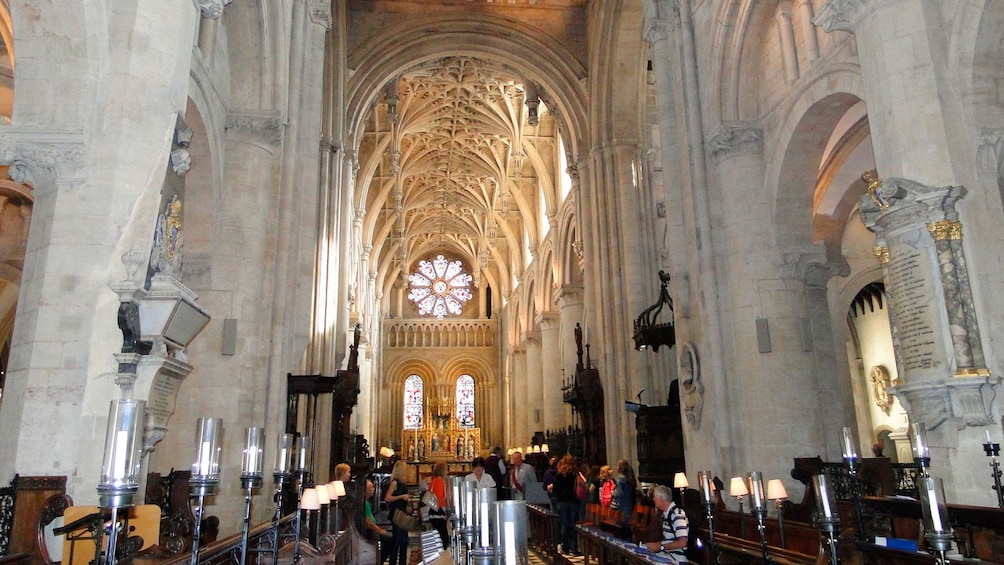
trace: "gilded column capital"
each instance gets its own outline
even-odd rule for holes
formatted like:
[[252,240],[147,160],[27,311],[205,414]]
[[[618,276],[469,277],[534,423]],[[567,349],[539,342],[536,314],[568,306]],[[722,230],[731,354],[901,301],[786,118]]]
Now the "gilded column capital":
[[35,189],[46,186],[54,185],[57,179],[78,178],[84,167],[84,146],[81,132],[11,131],[0,143],[0,164],[8,165],[8,175],[14,182],[31,186]]
[[888,246],[877,246],[872,249],[873,253],[878,259],[881,264],[888,264],[890,259],[889,250]]
[[938,187],[926,185],[908,179],[896,178],[878,179],[873,175],[867,174],[862,177],[868,184],[868,192],[859,198],[862,221],[871,230],[878,233],[910,226],[918,226],[943,220],[958,221],[958,213],[955,203],[966,195],[966,188],[959,186],[948,186]]
[[960,221],[941,220],[936,222],[931,222],[927,224],[928,231],[936,241],[949,240],[962,240],[962,226]]
[[735,124],[722,124],[706,142],[707,148],[713,160],[718,163],[728,159],[742,155],[757,154],[762,152],[762,130],[757,127]]
[[333,23],[330,0],[310,0],[308,7],[311,21],[322,26],[328,31],[332,28]]
[[285,126],[279,117],[274,114],[247,114],[235,113],[227,115],[225,122],[226,133],[228,138],[239,141],[247,141],[264,149],[273,155],[283,141]]
[[837,31],[846,31],[854,34],[858,26],[864,19],[868,17],[879,7],[892,4],[898,0],[829,0],[820,10],[816,17],[812,19],[812,23],[828,32]]

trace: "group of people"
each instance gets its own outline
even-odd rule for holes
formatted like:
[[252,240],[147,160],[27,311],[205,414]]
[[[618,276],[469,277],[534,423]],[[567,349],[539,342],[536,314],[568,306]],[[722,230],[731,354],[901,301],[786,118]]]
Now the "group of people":
[[[551,508],[560,516],[561,530],[559,551],[567,555],[579,555],[576,523],[584,519],[586,506],[591,503],[620,510],[623,523],[627,525],[634,509],[638,483],[634,470],[627,460],[617,461],[616,476],[610,466],[591,467],[587,464],[577,465],[573,456],[568,454],[552,460],[541,481],[550,500]],[[382,498],[387,503],[391,528],[390,533],[375,522],[370,501],[375,491],[372,481],[366,480],[364,524],[384,540],[390,565],[408,565],[408,531],[394,524],[394,513],[406,511],[411,496],[407,487],[407,463],[398,460],[391,470],[389,483]],[[522,459],[522,452],[513,452],[511,463],[507,466],[501,455],[501,448],[496,447],[488,458],[477,457],[472,460],[472,471],[464,479],[477,483],[480,488],[499,488],[498,500],[524,499],[528,485],[538,482],[536,470]],[[641,544],[652,552],[664,552],[676,563],[687,563],[685,552],[689,527],[686,515],[673,501],[672,492],[668,487],[658,486],[652,493],[654,503],[661,517],[662,541]],[[450,545],[447,510],[447,465],[444,460],[434,464],[431,476],[427,482],[427,491],[435,496],[436,502],[429,505],[429,524],[440,534],[444,549]]]

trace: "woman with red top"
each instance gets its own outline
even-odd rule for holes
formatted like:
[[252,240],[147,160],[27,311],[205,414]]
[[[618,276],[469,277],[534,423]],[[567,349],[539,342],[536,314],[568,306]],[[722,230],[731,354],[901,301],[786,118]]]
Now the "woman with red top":
[[429,521],[439,534],[442,541],[443,548],[447,550],[450,546],[450,541],[447,526],[447,519],[445,509],[447,505],[446,496],[446,486],[447,464],[445,461],[437,461],[433,468],[433,475],[428,484],[428,490],[435,494],[438,504],[438,508],[430,508],[429,513]]

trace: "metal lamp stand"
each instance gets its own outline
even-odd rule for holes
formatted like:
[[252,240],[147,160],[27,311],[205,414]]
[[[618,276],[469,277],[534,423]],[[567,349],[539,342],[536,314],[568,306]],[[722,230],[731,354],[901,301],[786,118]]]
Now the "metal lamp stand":
[[857,539],[861,541],[866,541],[866,535],[864,527],[863,512],[863,507],[861,497],[861,483],[857,473],[860,466],[860,460],[856,457],[848,457],[844,459],[849,471],[851,492],[855,515],[857,530]]
[[274,472],[273,476],[275,488],[275,492],[274,499],[276,503],[276,509],[273,521],[271,536],[273,537],[271,550],[272,556],[272,563],[278,563],[278,557],[279,536],[278,532],[279,526],[282,516],[282,506],[284,486],[292,479],[292,474],[287,472]]
[[715,539],[714,520],[714,509],[715,505],[713,501],[710,502],[706,501],[703,504],[705,511],[709,534],[709,542],[712,561],[713,565],[718,565],[720,564],[717,544]]
[[202,516],[206,496],[215,494],[215,490],[218,483],[218,479],[208,479],[200,477],[193,477],[190,481],[190,496],[196,499],[197,503],[193,508],[193,513],[195,520],[193,531],[193,544],[190,565],[198,565],[201,536]]
[[301,505],[300,500],[304,486],[304,481],[308,474],[306,468],[300,468],[295,471],[297,495],[297,505],[295,518],[294,535],[294,544],[293,563],[298,563],[302,558],[299,545],[301,537]]
[[839,532],[839,528],[840,520],[835,517],[831,519],[826,519],[817,517],[817,526],[824,535],[824,539],[827,547],[830,565],[840,565],[840,561],[838,553],[838,543],[837,536]]
[[[128,508],[133,506],[133,497],[139,488],[130,486],[122,487],[110,486],[106,487],[102,486],[98,490],[100,507],[110,510],[110,527],[106,544],[104,565],[114,565],[117,561],[118,523],[118,508]],[[96,553],[96,563],[101,563],[100,557],[101,549],[99,544]]]
[[765,508],[753,506],[755,507],[751,509],[751,513],[757,521],[757,526],[761,551],[764,563],[768,565],[776,565],[776,561],[770,556],[766,536],[766,529],[765,520],[767,512]]
[[998,458],[1000,454],[1000,444],[988,442],[983,444],[983,446],[986,456],[990,457],[990,464],[992,471],[992,476],[994,483],[993,489],[995,490],[998,502],[998,507],[1004,509],[1004,490],[1002,490],[1001,478],[1002,474]]
[[253,493],[253,489],[260,488],[263,478],[259,475],[241,475],[241,488],[245,490],[245,512],[243,522],[240,560],[239,565],[246,565],[246,556],[248,551],[249,533],[251,517],[251,509]]

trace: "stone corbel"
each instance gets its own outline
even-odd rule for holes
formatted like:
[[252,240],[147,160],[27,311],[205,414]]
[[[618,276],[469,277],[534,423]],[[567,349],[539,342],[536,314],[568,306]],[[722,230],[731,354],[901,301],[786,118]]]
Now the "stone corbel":
[[277,116],[267,115],[241,114],[231,114],[226,117],[225,127],[228,138],[240,141],[248,141],[258,146],[272,154],[274,154],[283,142],[285,126]]
[[824,244],[820,243],[815,245],[784,252],[782,259],[782,263],[779,269],[779,276],[783,279],[790,279],[801,280],[812,286],[825,286],[828,280],[834,276],[847,276],[849,272],[849,266],[843,257],[833,262],[827,258]]
[[735,124],[723,124],[707,141],[706,146],[712,158],[716,164],[728,159],[742,155],[757,154],[762,152],[763,135],[760,128]]
[[196,5],[199,9],[202,16],[208,19],[218,19],[222,14],[225,6],[230,4],[233,0],[195,0]]
[[331,4],[329,0],[311,0],[309,4],[309,12],[311,20],[314,24],[322,25],[327,30],[331,30],[333,23],[331,8]]
[[998,417],[994,408],[994,403],[1002,381],[1001,377],[981,376],[975,377],[954,378],[949,380],[898,385],[887,390],[897,397],[909,416],[910,421],[924,423],[928,430],[934,430],[946,422],[953,422],[958,430],[968,427],[983,427],[997,424]]
[[827,32],[838,31],[844,31],[854,33],[861,21],[868,17],[880,6],[891,3],[895,0],[829,0],[820,10],[817,16],[812,19],[812,23],[822,28]]

